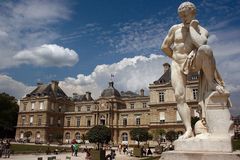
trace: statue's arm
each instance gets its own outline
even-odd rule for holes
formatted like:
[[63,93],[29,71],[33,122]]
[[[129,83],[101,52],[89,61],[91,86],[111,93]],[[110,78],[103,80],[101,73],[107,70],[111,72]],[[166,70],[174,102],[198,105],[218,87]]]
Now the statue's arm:
[[190,24],[189,31],[190,29],[190,35],[194,45],[198,48],[203,45],[206,44],[207,44],[208,32],[207,30],[200,26],[198,21],[197,20],[193,20]]
[[171,27],[169,31],[162,44],[161,49],[165,54],[171,58],[172,58],[173,52],[172,48],[171,47],[174,41],[174,33],[176,29],[177,25],[175,25]]

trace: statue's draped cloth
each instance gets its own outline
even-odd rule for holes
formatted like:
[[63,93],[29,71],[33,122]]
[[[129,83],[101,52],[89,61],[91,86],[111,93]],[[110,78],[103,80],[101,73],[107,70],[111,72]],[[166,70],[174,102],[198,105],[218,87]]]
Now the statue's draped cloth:
[[[205,100],[212,92],[212,90],[207,82],[207,80],[201,69],[200,71],[199,77],[199,81],[198,98],[199,104],[202,110],[202,118],[205,118],[205,110],[206,112]],[[186,75],[187,75],[196,71],[196,65],[195,67],[196,61],[197,50],[193,50],[188,56],[184,63],[182,64],[181,71]],[[224,82],[219,73],[217,69],[218,68],[215,68],[214,75],[214,80],[217,86],[218,85],[224,86]],[[228,106],[231,107],[231,102],[229,98],[228,101]],[[215,61],[212,62],[215,63]]]

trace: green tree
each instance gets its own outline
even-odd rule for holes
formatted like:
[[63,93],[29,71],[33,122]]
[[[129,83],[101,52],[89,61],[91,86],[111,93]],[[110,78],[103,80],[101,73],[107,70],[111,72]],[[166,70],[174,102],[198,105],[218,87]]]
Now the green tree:
[[93,143],[97,143],[98,148],[97,148],[99,151],[99,147],[100,143],[102,147],[103,144],[107,144],[111,139],[111,130],[107,127],[103,125],[97,125],[92,128],[87,132],[86,136],[89,141],[89,142]]
[[175,140],[177,139],[177,133],[175,131],[171,130],[172,131],[168,131],[166,134],[166,139],[170,141],[171,143]]
[[82,143],[85,144],[86,138],[85,134],[82,134],[81,137]]
[[131,130],[130,133],[131,139],[137,141],[138,143],[138,148],[139,146],[139,142],[146,141],[152,138],[152,135],[148,133],[148,130],[147,129],[139,128],[135,128]]
[[153,140],[156,141],[157,141],[157,142],[160,147],[161,142],[163,141],[163,137],[166,135],[166,131],[163,129],[156,129],[152,131],[153,136]]
[[53,134],[53,139],[59,143],[62,143],[63,139],[63,134],[61,133],[57,133]]
[[0,138],[13,138],[15,135],[16,128],[17,122],[18,113],[19,107],[15,98],[15,97],[9,95],[5,93],[0,93]]

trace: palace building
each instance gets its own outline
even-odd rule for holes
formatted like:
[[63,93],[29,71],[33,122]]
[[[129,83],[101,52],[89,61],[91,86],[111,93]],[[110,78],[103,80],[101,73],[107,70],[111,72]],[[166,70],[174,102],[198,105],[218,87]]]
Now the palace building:
[[[164,66],[164,72],[162,76],[151,84],[149,84],[149,95],[145,95],[144,90],[140,90],[139,94],[131,91],[119,92],[115,87],[113,82],[109,82],[108,87],[102,91],[101,96],[94,100],[91,96],[91,92],[81,95],[74,93],[73,97],[69,98],[58,85],[58,81],[54,81],[50,84],[40,84],[30,93],[20,100],[20,108],[18,116],[18,120],[16,134],[16,139],[26,139],[26,135],[30,142],[41,142],[45,143],[54,141],[59,139],[64,143],[69,143],[74,139],[81,143],[89,129],[96,125],[105,125],[111,129],[112,140],[114,144],[132,144],[136,142],[130,139],[130,130],[134,128],[146,128],[151,132],[156,129],[162,128],[166,131],[174,130],[180,134],[184,132],[184,127],[176,107],[176,102],[173,89],[171,83],[171,68],[169,64],[165,62]],[[186,95],[188,105],[192,108],[192,116],[199,116],[197,111],[198,105],[197,97],[198,93],[198,74],[193,74],[188,77]]]

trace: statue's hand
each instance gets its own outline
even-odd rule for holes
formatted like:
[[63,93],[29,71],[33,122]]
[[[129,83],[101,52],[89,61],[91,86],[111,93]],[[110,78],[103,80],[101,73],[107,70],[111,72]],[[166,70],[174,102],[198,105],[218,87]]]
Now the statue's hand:
[[199,21],[197,20],[192,20],[190,24],[190,27],[191,25],[194,29],[198,29]]

